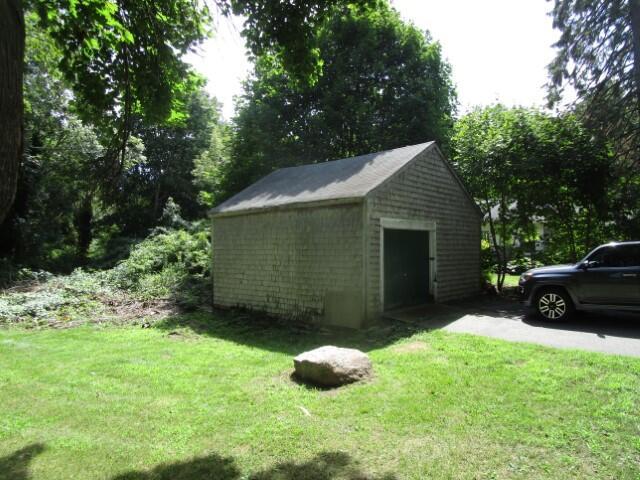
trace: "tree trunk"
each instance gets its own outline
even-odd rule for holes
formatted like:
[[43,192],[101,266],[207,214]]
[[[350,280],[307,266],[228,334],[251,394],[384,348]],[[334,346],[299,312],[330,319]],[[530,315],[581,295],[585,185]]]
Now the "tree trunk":
[[570,238],[570,249],[571,261],[572,263],[576,263],[578,259],[577,258],[577,252],[575,234],[574,230],[573,225],[569,219],[567,226],[568,225],[569,232]]
[[502,238],[502,262],[500,266],[500,273],[498,279],[498,287],[500,291],[502,291],[506,275],[508,257],[507,256],[507,240],[506,219],[507,209],[506,200],[504,194],[501,197],[500,207],[499,218],[501,224]]
[[160,191],[161,187],[160,176],[157,180],[157,184],[155,190],[154,196],[153,217],[154,221],[158,220],[159,216],[160,216],[159,212],[160,208]]
[[22,95],[25,34],[22,0],[0,0],[0,224],[2,224],[9,212],[14,201],[16,192],[19,166],[22,153],[23,141],[23,99]]
[[[583,251],[584,253],[589,252],[592,248],[592,242],[593,244],[592,238],[593,232],[592,234],[593,223],[592,221],[593,217],[590,213],[586,213],[586,228],[584,240],[584,246]],[[591,213],[592,212],[599,211],[594,206],[589,209]]]
[[77,251],[80,263],[84,265],[87,263],[87,253],[92,240],[92,222],[93,216],[91,196],[86,196],[83,200],[75,216],[75,222],[78,236],[77,247]]
[[630,4],[631,16],[631,26],[633,41],[634,74],[634,78],[637,106],[640,111],[640,0],[631,0]]
[[503,263],[502,260],[499,246],[497,240],[497,236],[494,222],[491,213],[491,205],[488,199],[486,199],[485,203],[488,213],[488,218],[491,240],[498,268],[497,277],[498,283],[497,287],[500,292],[502,285],[500,278]]

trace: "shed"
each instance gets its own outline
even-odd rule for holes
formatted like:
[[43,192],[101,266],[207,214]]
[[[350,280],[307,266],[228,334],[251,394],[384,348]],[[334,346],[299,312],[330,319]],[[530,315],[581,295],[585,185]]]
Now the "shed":
[[246,308],[285,318],[309,320],[326,324],[358,328],[375,321],[390,310],[431,302],[443,302],[471,296],[480,290],[480,211],[449,163],[434,142],[430,142],[344,159],[281,169],[273,172],[221,204],[212,211],[213,272],[214,305]]

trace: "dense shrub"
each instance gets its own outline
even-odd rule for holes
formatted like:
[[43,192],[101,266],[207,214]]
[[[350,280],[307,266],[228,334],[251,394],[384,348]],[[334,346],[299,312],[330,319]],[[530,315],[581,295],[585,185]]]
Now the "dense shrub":
[[112,297],[117,294],[104,284],[100,275],[86,272],[79,269],[66,276],[54,276],[47,272],[21,269],[13,289],[0,292],[0,323],[21,323],[28,322],[35,325],[82,320],[102,313],[105,309],[101,300],[106,297]]
[[507,273],[514,275],[519,275],[530,269],[540,267],[544,265],[541,261],[532,258],[528,256],[518,256],[506,264]]
[[133,246],[142,241],[143,239],[123,235],[117,227],[109,226],[97,230],[87,252],[88,266],[94,269],[104,270],[112,268],[119,262],[128,257]]
[[[207,303],[210,297],[210,243],[207,222],[195,222],[182,225],[156,228],[147,238],[131,247],[129,238],[116,243],[129,250],[128,256],[111,269],[90,271],[77,269],[68,275],[53,275],[49,272],[16,267],[10,263],[0,264],[0,280],[5,279],[0,288],[12,287],[0,292],[0,323],[27,323],[31,325],[48,325],[105,318],[121,315],[112,308],[117,305],[149,304],[153,300],[167,300],[184,308],[194,308]],[[115,245],[112,239],[102,245],[96,245],[94,252],[108,262],[123,255],[123,251],[114,252],[113,256],[109,255],[108,244]]]
[[210,274],[210,244],[208,231],[202,222],[191,225],[186,229],[158,229],[144,240],[131,248],[129,257],[119,263],[112,269],[105,272],[105,280],[114,287],[125,290],[141,299],[162,298],[171,298],[187,306],[194,306],[208,289]]
[[482,239],[481,242],[481,266],[482,272],[488,274],[488,272],[493,271],[493,267],[495,266],[495,261],[494,254],[489,241]]

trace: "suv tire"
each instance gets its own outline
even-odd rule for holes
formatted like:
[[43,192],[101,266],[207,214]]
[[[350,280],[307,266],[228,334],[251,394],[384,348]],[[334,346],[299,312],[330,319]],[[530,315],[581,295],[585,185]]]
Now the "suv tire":
[[536,294],[535,301],[535,308],[538,314],[543,320],[548,321],[558,322],[566,320],[571,317],[574,311],[574,306],[571,298],[566,291],[560,288],[543,288]]

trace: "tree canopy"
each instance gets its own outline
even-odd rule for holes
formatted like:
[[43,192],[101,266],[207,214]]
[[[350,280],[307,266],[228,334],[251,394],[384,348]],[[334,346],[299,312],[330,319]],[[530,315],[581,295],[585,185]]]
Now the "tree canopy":
[[[532,109],[495,106],[476,109],[456,120],[456,97],[449,66],[437,41],[400,18],[385,0],[291,2],[222,0],[209,5],[198,1],[58,0],[8,0],[0,4],[0,39],[6,47],[0,56],[0,206],[2,217],[16,188],[16,199],[0,229],[0,256],[33,267],[64,271],[79,265],[106,267],[125,255],[134,241],[165,228],[194,228],[204,235],[200,224],[208,208],[277,168],[341,158],[434,140],[452,159],[488,217],[494,258],[502,270],[515,251],[514,235],[528,245],[537,237],[533,222],[545,222],[545,261],[570,261],[600,241],[640,236],[640,180],[635,132],[640,104],[633,101],[635,89],[634,2],[613,2],[556,0],[555,25],[564,30],[554,71],[552,96],[570,81],[580,96],[570,111],[558,114]],[[183,55],[209,33],[211,18],[235,13],[246,16],[243,32],[255,66],[230,122],[222,121],[217,100],[204,92],[202,81],[183,60]],[[24,63],[20,62],[20,34],[27,32]]]
[[590,132],[573,113],[555,116],[541,111],[495,105],[490,107],[476,109],[461,118],[456,124],[453,139],[453,159],[457,168],[482,210],[490,229],[491,240],[496,262],[502,275],[510,255],[510,240],[514,235],[526,240],[535,238],[533,224],[535,219],[544,224],[550,234],[545,239],[548,257],[563,260],[575,260],[598,243],[613,238],[621,232],[611,216],[616,186],[614,163],[615,159],[608,145]]
[[[8,0],[0,3],[0,86],[0,173],[4,180],[0,186],[0,224],[5,220],[14,199],[22,150],[22,82],[25,29],[24,8],[38,12],[42,26],[55,42],[62,53],[59,66],[77,100],[76,108],[80,116],[97,127],[105,150],[101,163],[105,180],[113,179],[121,173],[134,116],[143,117],[148,123],[174,123],[184,121],[190,93],[202,83],[183,60],[183,55],[208,35],[212,13],[205,2],[189,0],[30,0],[24,3],[20,0]],[[247,19],[243,33],[253,54],[272,52],[298,81],[314,81],[321,67],[320,53],[313,42],[315,29],[336,4],[343,4],[335,0],[322,0],[306,2],[292,2],[244,0],[221,0],[214,3],[219,14],[228,16],[231,12],[246,15]]]
[[239,100],[229,160],[222,165],[222,178],[216,195],[220,198],[236,192],[261,176],[277,168],[352,156],[436,139],[446,149],[453,122],[456,99],[449,66],[443,58],[440,46],[429,35],[402,21],[394,10],[384,4],[371,8],[346,7],[339,10],[319,28],[315,42],[323,55],[323,74],[314,85],[295,83],[280,61],[272,55],[258,56],[253,77],[245,85],[245,95]]
[[555,0],[553,15],[554,26],[561,31],[561,39],[557,42],[558,54],[550,66],[550,101],[558,101],[565,85],[570,84],[577,92],[577,100],[573,109],[583,122],[595,134],[609,142],[615,156],[614,168],[617,180],[615,190],[611,193],[613,222],[620,230],[621,238],[633,238],[640,235],[638,217],[640,213],[640,104],[640,0]]
[[559,53],[549,67],[550,77],[550,100],[554,102],[560,99],[564,87],[567,83],[574,88],[581,103],[579,110],[589,124],[600,130],[602,135],[614,141],[619,154],[640,165],[639,149],[640,145],[640,0],[556,0],[552,11],[554,27],[560,30],[561,36],[556,45]]

